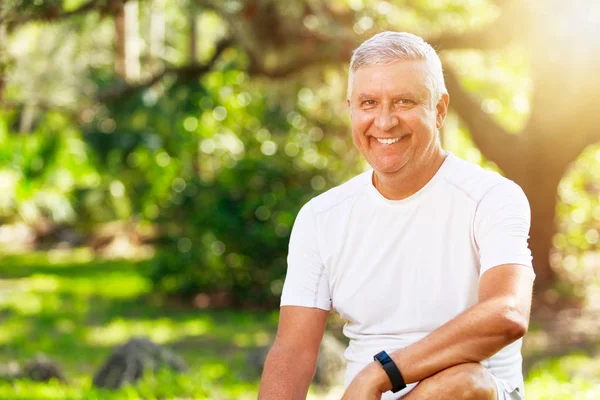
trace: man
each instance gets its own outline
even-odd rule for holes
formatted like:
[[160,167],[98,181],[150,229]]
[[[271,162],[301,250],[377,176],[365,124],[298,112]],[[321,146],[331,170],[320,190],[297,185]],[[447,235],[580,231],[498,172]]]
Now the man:
[[288,258],[288,271],[282,295],[278,334],[266,360],[259,396],[260,400],[304,399],[315,370],[316,359],[330,309],[336,310],[345,321],[344,333],[351,341],[344,355],[348,361],[343,400],[402,399],[523,399],[521,340],[528,326],[534,274],[527,242],[531,214],[526,197],[516,183],[464,161],[443,150],[438,137],[447,113],[449,100],[438,55],[423,39],[407,33],[383,32],[364,42],[353,54],[350,67],[348,98],[354,143],[373,169],[309,201],[299,213],[292,232]]

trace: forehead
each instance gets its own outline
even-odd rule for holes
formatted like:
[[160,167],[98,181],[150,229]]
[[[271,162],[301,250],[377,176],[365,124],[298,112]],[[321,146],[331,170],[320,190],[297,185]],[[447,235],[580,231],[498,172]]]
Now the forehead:
[[352,88],[353,96],[355,96],[367,93],[372,94],[381,94],[401,92],[407,92],[426,95],[430,93],[431,76],[428,63],[424,60],[399,60],[392,63],[384,65],[365,67],[358,70],[353,73],[353,84]]

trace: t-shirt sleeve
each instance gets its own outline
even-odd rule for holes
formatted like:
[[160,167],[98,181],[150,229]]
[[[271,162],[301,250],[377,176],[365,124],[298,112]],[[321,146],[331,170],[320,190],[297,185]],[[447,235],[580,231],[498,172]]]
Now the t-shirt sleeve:
[[280,305],[301,306],[326,310],[331,310],[331,301],[329,289],[328,275],[325,270],[323,261],[319,251],[316,222],[311,203],[309,201],[300,211],[295,221],[291,234],[289,246],[287,272],[282,292]]
[[512,181],[506,181],[497,185],[484,195],[477,207],[474,224],[475,241],[478,247],[481,267],[480,276],[491,268],[504,264],[517,264],[532,268],[532,258],[528,243],[531,216],[529,203],[522,189]]

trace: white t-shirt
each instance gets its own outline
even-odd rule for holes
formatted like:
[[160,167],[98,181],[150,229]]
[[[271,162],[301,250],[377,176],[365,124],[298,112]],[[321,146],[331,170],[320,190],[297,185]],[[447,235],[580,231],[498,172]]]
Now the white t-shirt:
[[[335,310],[346,321],[343,332],[350,340],[345,356],[347,360],[345,385],[373,359],[373,355],[382,350],[390,352],[414,343],[459,314],[477,303],[479,277],[489,269],[502,264],[519,264],[532,269],[530,250],[527,243],[530,221],[530,211],[527,199],[518,185],[496,173],[460,159],[449,153],[436,175],[418,192],[406,199],[394,201],[384,198],[372,184],[372,169],[312,199],[299,212],[290,237],[287,273],[280,304]],[[523,391],[521,339],[481,363],[496,377]],[[411,386],[395,396],[389,391],[382,399],[397,399],[415,386]]]

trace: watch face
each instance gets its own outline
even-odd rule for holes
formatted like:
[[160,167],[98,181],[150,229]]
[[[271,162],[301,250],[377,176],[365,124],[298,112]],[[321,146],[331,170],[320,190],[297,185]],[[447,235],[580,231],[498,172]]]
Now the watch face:
[[388,354],[384,351],[381,352],[375,355],[375,359],[381,363],[382,365],[388,363],[392,361]]

